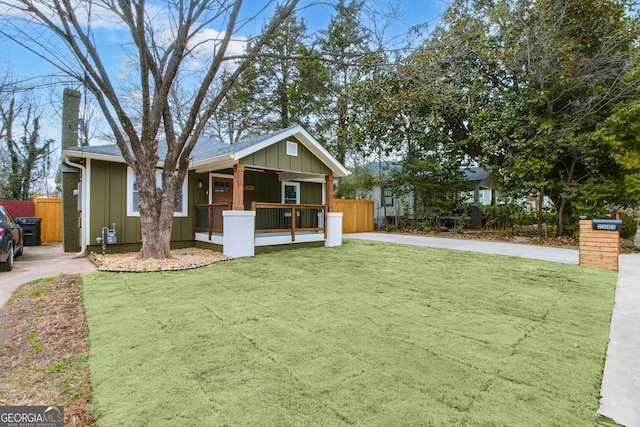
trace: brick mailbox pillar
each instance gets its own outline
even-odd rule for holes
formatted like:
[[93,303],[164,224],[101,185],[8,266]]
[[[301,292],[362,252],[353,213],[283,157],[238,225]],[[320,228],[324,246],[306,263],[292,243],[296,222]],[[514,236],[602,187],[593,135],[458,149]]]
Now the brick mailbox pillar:
[[618,271],[618,264],[620,248],[620,238],[621,220],[580,220],[579,261],[579,266],[588,266]]

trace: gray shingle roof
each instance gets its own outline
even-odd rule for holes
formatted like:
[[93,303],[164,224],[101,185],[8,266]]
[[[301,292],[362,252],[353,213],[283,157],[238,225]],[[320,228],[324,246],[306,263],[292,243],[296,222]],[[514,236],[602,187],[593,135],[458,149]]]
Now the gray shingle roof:
[[[211,159],[234,153],[260,143],[281,133],[285,132],[291,128],[286,129],[259,136],[248,138],[231,145],[206,137],[200,137],[191,154],[192,161],[195,162]],[[80,147],[70,147],[69,151],[81,152],[102,155],[118,157],[122,157],[119,147],[115,144],[109,144],[107,145],[100,145]],[[165,140],[160,140],[158,146],[158,153],[161,160],[166,156],[167,149]]]
[[[400,163],[391,161],[382,161],[381,164],[375,162],[362,165],[360,166],[372,172],[377,176],[378,172],[381,171],[383,176],[389,175],[389,172],[393,170],[400,170],[401,166]],[[482,168],[477,166],[473,167],[463,167],[459,170],[463,172],[464,176],[467,181],[477,182],[483,181],[489,178],[489,172]]]
[[466,167],[461,169],[464,173],[465,177],[468,181],[483,181],[489,178],[489,173],[480,167]]

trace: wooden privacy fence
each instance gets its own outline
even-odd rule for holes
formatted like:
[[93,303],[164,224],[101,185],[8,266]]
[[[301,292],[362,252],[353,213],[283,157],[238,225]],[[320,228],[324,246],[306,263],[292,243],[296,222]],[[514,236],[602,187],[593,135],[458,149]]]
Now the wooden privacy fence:
[[51,242],[62,242],[62,200],[59,198],[54,198],[34,196],[31,201],[0,200],[0,204],[4,206],[15,218],[30,217],[37,217],[43,219],[40,223],[40,240],[42,243]]
[[24,217],[34,217],[34,202],[27,200],[10,200],[2,199],[0,201],[0,205],[6,208],[11,215],[15,218]]
[[42,218],[40,234],[42,243],[51,242],[62,242],[62,200],[59,198],[52,198],[33,196],[34,210],[34,217]]
[[343,212],[342,227],[344,233],[369,232],[374,231],[374,200],[369,200],[333,199],[333,212]]

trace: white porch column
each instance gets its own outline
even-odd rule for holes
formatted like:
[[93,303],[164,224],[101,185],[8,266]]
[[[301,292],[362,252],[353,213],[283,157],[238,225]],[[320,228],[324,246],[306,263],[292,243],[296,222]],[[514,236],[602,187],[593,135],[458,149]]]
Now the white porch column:
[[223,218],[223,254],[230,257],[242,257],[255,255],[255,219],[256,211],[228,210],[222,212]]
[[325,247],[333,247],[342,245],[342,224],[343,212],[327,212],[327,237],[325,241]]

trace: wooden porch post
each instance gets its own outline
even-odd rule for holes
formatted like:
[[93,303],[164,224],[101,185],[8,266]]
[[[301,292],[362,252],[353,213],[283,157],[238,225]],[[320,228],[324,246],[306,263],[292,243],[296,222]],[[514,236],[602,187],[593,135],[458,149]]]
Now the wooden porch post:
[[334,176],[330,175],[326,175],[326,197],[327,211],[332,213],[333,209],[333,188]]
[[244,177],[245,165],[241,164],[235,164],[233,167],[234,172],[233,189],[233,201],[232,210],[244,210]]

